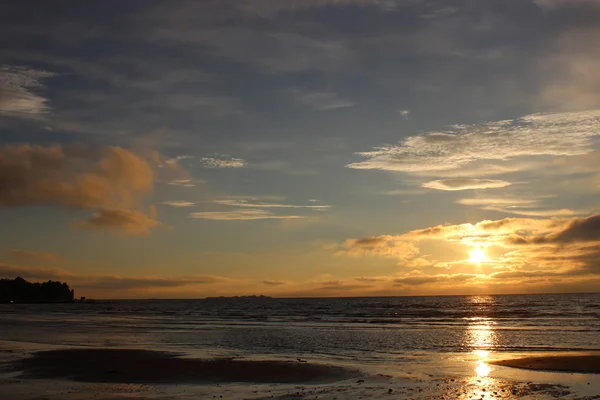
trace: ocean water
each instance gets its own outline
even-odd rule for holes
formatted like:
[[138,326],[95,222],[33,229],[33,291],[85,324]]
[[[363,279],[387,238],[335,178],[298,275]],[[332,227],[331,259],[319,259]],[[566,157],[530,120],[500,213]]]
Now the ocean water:
[[369,363],[379,363],[396,359],[400,356],[430,353],[459,353],[485,351],[500,354],[504,352],[575,351],[600,351],[600,294],[462,296],[369,298],[194,300],[135,300],[72,304],[22,305],[0,305],[0,340],[4,340],[54,345],[158,348],[187,352],[206,351],[214,355],[274,355],[288,357],[315,357]]
[[[536,354],[600,352],[600,298],[599,294],[470,296],[304,299],[131,300],[65,304],[0,305],[0,363],[8,363],[40,350],[67,348],[126,348],[176,351],[186,356],[289,360],[295,362],[297,358],[312,362],[357,368],[368,376],[364,385],[355,380],[317,387],[274,385],[229,384],[225,386],[90,384],[62,381],[24,381],[14,374],[0,374],[0,398],[35,400],[44,392],[48,399],[80,400],[103,394],[100,398],[167,399],[228,398],[235,399],[301,398],[338,399],[380,399],[399,398],[428,399],[453,398],[596,399],[600,392],[600,375],[557,373],[518,370],[491,364],[492,360]],[[390,389],[397,397],[389,397]]]

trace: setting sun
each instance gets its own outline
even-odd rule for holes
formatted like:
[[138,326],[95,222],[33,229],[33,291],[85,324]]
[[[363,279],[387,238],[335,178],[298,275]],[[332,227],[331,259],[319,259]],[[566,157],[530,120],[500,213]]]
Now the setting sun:
[[469,260],[470,262],[480,264],[480,263],[488,261],[484,249],[478,246],[476,247],[470,251],[470,255]]

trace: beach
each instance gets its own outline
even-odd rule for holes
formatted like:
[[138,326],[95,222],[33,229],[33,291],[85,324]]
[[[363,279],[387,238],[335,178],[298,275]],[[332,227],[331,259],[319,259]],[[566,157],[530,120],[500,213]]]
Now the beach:
[[[458,399],[486,398],[491,399],[514,398],[562,398],[595,399],[594,391],[600,389],[598,376],[584,374],[597,372],[598,355],[536,357],[535,362],[547,369],[550,364],[566,372],[572,367],[584,381],[567,379],[561,384],[556,381],[565,378],[558,375],[550,378],[550,383],[538,382],[533,375],[523,375],[527,379],[535,379],[528,382],[484,376],[446,376],[431,374],[427,380],[423,376],[412,378],[394,371],[391,375],[370,373],[347,367],[288,361],[217,360],[188,358],[172,353],[125,349],[62,349],[36,352],[25,358],[14,359],[3,367],[3,378],[0,382],[0,392],[12,399],[62,399],[73,400],[86,398],[109,399],[134,398],[173,399],[177,398],[284,399],[296,398],[347,399],[367,398]],[[519,360],[508,360],[489,364],[510,364]],[[573,363],[576,356],[578,363]]]
[[[567,313],[573,298],[557,296],[551,299],[536,297],[488,297],[478,300],[478,308],[469,307],[474,298],[452,298],[325,300],[275,300],[264,304],[226,305],[198,301],[116,302],[90,305],[26,306],[4,309],[0,317],[0,398],[20,400],[139,399],[196,399],[200,398],[251,399],[489,399],[597,399],[600,393],[599,348],[596,319],[589,314],[600,302],[595,295],[586,297],[588,308],[572,313],[564,326],[552,325],[546,316],[559,310]],[[394,320],[384,319],[394,309]],[[523,309],[539,316],[525,315]],[[319,316],[310,309],[319,307]]]

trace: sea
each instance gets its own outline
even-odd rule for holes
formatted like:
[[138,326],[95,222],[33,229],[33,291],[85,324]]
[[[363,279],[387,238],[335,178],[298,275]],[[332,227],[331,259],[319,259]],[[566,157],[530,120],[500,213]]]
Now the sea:
[[[351,366],[376,374],[424,381],[453,376],[521,380],[524,373],[509,368],[489,366],[485,361],[521,355],[565,353],[600,353],[600,293],[584,294],[490,295],[422,297],[312,298],[293,299],[256,297],[171,300],[118,300],[60,304],[0,304],[0,350],[24,352],[48,348],[87,347],[152,349],[179,352],[187,356],[293,360]],[[528,372],[525,378],[566,385],[599,385],[599,376],[547,373]]]

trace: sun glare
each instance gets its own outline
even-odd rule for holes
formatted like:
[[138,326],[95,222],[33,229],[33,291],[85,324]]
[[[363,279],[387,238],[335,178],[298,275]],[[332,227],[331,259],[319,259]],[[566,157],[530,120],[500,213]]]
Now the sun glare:
[[485,251],[482,247],[477,246],[470,251],[470,256],[469,261],[473,263],[479,264],[488,260],[486,256]]

